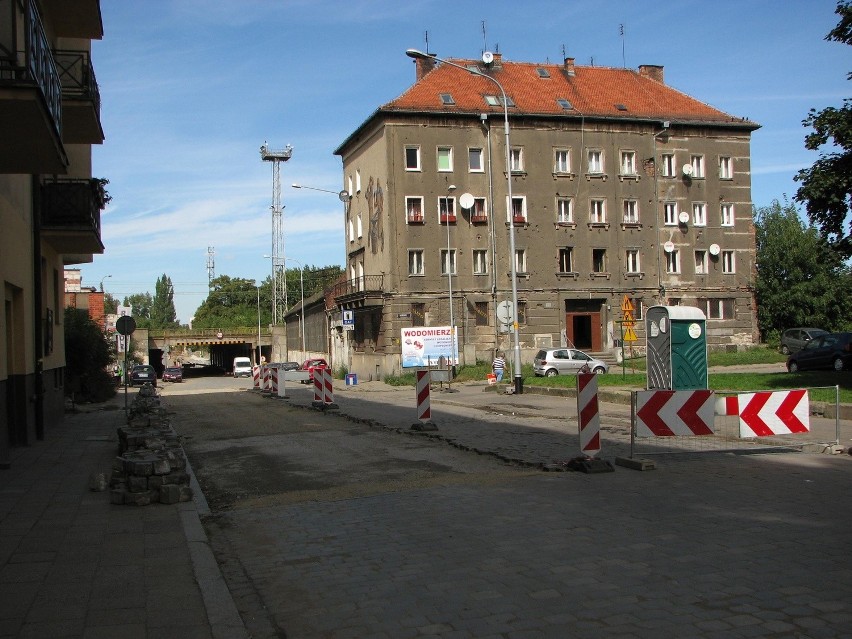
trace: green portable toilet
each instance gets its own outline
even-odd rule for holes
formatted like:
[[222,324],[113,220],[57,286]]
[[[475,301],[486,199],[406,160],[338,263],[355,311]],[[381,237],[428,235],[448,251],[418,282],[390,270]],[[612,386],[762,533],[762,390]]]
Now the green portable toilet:
[[647,309],[645,318],[646,324],[647,354],[647,389],[684,390],[702,390],[708,387],[707,343],[706,338],[706,319],[704,313],[698,308],[687,306],[654,306]]

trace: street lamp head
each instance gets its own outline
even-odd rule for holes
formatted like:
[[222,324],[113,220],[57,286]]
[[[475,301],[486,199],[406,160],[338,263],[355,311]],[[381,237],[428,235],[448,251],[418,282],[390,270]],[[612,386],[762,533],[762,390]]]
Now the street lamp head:
[[291,186],[293,187],[291,188],[301,189],[302,187],[303,186],[297,183],[293,183]]
[[438,58],[436,54],[425,53],[417,49],[410,48],[406,50],[406,55],[414,59],[431,59]]

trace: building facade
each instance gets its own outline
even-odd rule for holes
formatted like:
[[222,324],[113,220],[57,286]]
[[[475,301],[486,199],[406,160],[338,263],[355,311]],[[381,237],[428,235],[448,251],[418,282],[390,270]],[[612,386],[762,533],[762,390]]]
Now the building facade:
[[[753,289],[755,254],[750,172],[750,135],[759,126],[716,109],[665,85],[662,66],[642,66],[637,70],[576,66],[570,57],[561,64],[514,63],[495,53],[488,63],[474,60],[416,60],[416,82],[403,95],[379,108],[334,151],[342,157],[345,185],[352,197],[347,211],[348,289],[334,299],[340,308],[354,310],[355,324],[351,342],[351,371],[399,373],[402,327],[457,325],[460,361],[490,360],[496,350],[510,350],[510,333],[497,311],[511,300],[511,260],[515,261],[518,298],[517,318],[524,361],[529,362],[540,347],[570,345],[601,354],[618,348],[622,338],[622,304],[626,296],[636,308],[632,318],[641,321],[643,308],[657,304],[698,306],[706,315],[711,347],[752,344],[758,339]],[[510,135],[507,155],[502,94],[495,83],[467,70],[490,75],[506,92]],[[514,225],[515,251],[510,255],[509,226]]]
[[106,201],[105,181],[92,177],[91,146],[103,142],[98,88],[91,60],[91,40],[102,38],[103,30],[99,0],[0,0],[0,230],[0,278],[3,286],[4,308],[0,318],[0,455],[0,466],[8,465],[10,447],[31,444],[62,419],[64,407],[64,267],[93,261],[92,256],[103,252],[100,229],[100,212]]

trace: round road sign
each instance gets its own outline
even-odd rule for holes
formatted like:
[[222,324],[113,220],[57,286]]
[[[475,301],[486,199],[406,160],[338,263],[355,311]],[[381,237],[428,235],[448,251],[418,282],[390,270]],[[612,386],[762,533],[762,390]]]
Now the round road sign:
[[130,335],[134,332],[136,327],[135,320],[130,316],[120,316],[116,321],[116,329],[118,333],[125,336]]

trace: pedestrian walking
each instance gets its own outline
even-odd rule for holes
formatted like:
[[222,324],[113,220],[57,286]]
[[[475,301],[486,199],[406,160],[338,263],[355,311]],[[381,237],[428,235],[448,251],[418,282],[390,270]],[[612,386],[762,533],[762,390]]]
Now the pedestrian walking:
[[495,374],[497,383],[498,382],[499,384],[502,380],[506,364],[505,359],[502,352],[498,352],[492,363],[492,372]]

